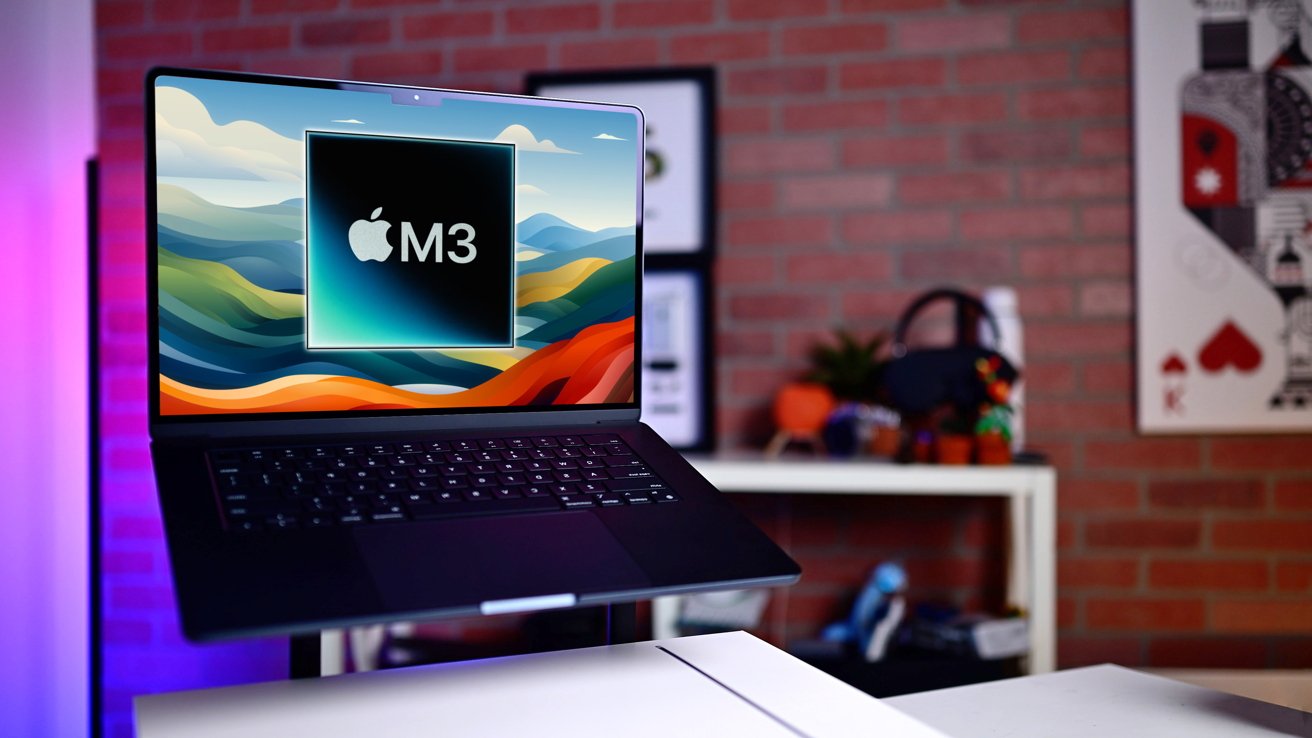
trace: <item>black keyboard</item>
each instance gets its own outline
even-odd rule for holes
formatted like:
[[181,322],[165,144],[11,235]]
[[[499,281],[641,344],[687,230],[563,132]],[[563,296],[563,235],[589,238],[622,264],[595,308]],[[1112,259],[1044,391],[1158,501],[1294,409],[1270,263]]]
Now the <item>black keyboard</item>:
[[679,499],[616,434],[594,434],[331,445],[316,445],[212,450],[208,455],[225,528],[239,532],[352,525],[397,523],[402,521],[675,502]]

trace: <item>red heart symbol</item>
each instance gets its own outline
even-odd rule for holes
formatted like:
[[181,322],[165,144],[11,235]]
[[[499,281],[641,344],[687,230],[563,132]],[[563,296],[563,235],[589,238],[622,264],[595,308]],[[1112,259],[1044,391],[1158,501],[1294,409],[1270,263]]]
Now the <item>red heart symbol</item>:
[[1178,353],[1173,352],[1166,359],[1161,366],[1161,370],[1163,374],[1186,374],[1187,368],[1184,362]]
[[1262,360],[1261,350],[1248,336],[1231,321],[1227,321],[1205,344],[1199,353],[1198,362],[1209,373],[1221,372],[1227,365],[1232,365],[1238,372],[1249,373],[1258,368]]

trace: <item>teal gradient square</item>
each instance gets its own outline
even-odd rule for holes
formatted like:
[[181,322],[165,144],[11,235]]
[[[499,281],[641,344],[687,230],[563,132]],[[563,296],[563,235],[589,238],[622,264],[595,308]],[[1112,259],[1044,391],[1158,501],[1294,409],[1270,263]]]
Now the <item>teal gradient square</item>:
[[503,348],[514,346],[514,234],[515,148],[514,144],[347,133],[306,131],[307,349],[406,349]]

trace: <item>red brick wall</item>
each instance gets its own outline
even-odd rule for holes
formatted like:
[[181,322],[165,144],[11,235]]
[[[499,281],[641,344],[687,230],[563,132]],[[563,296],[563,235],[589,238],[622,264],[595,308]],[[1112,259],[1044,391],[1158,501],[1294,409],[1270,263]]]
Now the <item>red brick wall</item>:
[[[942,282],[1015,285],[1026,330],[1030,435],[1060,469],[1060,663],[1114,660],[1135,665],[1312,666],[1312,443],[1307,436],[1140,438],[1133,430],[1131,220],[1127,7],[1125,0],[645,0],[538,3],[479,0],[100,0],[97,4],[104,194],[103,233],[107,455],[113,480],[107,491],[109,604],[117,608],[110,636],[158,647],[169,597],[143,447],[144,413],[141,78],[147,66],[161,63],[517,91],[526,71],[674,64],[714,64],[720,79],[720,224],[718,373],[721,435],[727,445],[754,444],[767,434],[764,409],[774,388],[803,369],[805,349],[829,327],[886,328],[911,295]],[[787,522],[811,574],[793,596],[798,631],[824,618],[806,598],[830,597],[858,580],[866,557],[855,523],[811,500],[761,514],[769,525]],[[959,513],[911,508],[911,516],[946,516],[961,570],[922,569],[920,579],[976,584],[969,531],[993,514],[968,508]],[[860,512],[895,517],[900,508],[868,500]]]

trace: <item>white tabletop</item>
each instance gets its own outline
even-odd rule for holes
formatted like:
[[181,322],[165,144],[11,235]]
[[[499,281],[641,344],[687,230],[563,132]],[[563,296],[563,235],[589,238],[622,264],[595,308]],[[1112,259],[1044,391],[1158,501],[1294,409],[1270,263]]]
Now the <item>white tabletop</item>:
[[142,738],[291,736],[615,736],[681,738],[685,736],[824,737],[878,735],[902,738],[945,738],[941,734],[750,635],[739,632],[442,665],[140,697],[135,702],[138,735]]
[[952,736],[980,738],[1228,738],[1291,737],[1312,738],[1312,714],[1109,665],[1104,665],[890,698],[882,701]]

